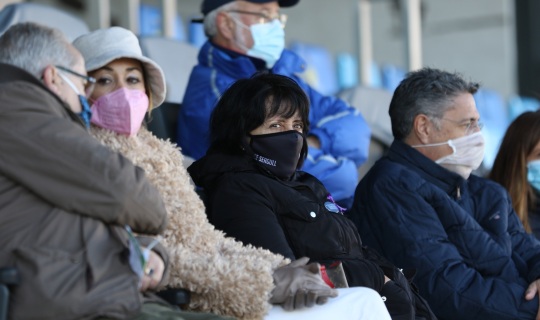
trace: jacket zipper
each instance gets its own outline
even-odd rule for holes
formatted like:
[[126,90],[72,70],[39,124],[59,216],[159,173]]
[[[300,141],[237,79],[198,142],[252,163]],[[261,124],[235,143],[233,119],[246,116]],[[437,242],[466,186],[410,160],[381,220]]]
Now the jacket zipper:
[[459,185],[456,190],[456,199],[459,200],[461,199],[461,193]]

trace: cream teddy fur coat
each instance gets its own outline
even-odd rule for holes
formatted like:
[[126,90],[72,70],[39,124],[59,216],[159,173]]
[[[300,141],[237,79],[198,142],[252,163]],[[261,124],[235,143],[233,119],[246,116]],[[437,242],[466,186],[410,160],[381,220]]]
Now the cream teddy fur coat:
[[150,180],[160,191],[168,212],[169,223],[164,235],[163,243],[170,255],[170,287],[189,289],[192,293],[189,309],[236,317],[240,319],[262,319],[271,306],[268,301],[274,285],[272,275],[276,268],[288,262],[282,256],[273,254],[269,251],[245,245],[225,236],[223,232],[216,230],[207,219],[204,205],[196,193],[189,176],[183,164],[183,157],[177,146],[154,136],[146,129],[142,127],[136,136],[130,137],[120,135],[108,130],[92,127],[91,133],[105,145],[122,154],[144,170]]

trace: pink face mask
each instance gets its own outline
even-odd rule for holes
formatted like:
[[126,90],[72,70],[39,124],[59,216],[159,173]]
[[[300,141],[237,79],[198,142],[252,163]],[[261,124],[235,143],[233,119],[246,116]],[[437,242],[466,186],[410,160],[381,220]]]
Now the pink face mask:
[[149,103],[149,99],[143,90],[121,88],[96,99],[91,107],[92,113],[91,122],[100,127],[111,130],[120,134],[131,136],[135,135],[140,129],[144,116],[148,109]]

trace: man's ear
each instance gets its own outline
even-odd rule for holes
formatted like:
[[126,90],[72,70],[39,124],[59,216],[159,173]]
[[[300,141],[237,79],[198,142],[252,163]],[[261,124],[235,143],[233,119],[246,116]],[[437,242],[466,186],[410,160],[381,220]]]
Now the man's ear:
[[224,38],[230,41],[234,39],[235,36],[234,32],[235,28],[235,24],[234,22],[226,12],[219,12],[216,17],[216,27],[219,34]]
[[60,79],[58,72],[58,71],[54,66],[50,65],[48,65],[44,70],[42,76],[43,84],[50,90],[57,95],[60,96],[61,92],[59,85],[60,85],[59,79]]
[[429,136],[433,130],[433,126],[431,121],[428,116],[427,116],[423,114],[419,114],[414,118],[413,125],[413,133],[416,138],[421,142],[424,144],[428,144],[429,142]]

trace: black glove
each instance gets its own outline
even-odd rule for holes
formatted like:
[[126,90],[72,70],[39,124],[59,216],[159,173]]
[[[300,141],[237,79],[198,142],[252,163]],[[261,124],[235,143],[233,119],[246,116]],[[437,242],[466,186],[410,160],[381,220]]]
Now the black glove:
[[275,270],[273,275],[275,286],[272,292],[270,303],[275,304],[280,304],[286,310],[291,310],[311,307],[316,304],[323,304],[327,302],[329,297],[336,297],[338,294],[337,290],[330,288],[322,279],[320,272],[320,265],[316,263],[307,264],[309,258],[303,257],[285,266],[279,268]]

